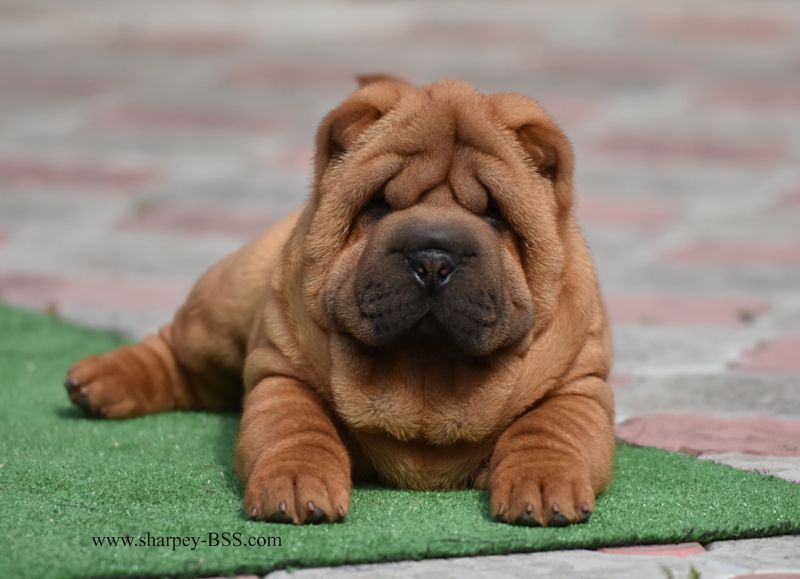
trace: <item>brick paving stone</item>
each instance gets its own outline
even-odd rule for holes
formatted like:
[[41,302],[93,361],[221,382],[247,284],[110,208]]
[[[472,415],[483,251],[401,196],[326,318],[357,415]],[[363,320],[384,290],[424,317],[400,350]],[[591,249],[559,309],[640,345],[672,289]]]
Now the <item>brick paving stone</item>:
[[94,187],[127,190],[137,189],[155,180],[157,176],[153,171],[145,170],[130,170],[106,168],[87,165],[70,165],[49,163],[34,159],[0,159],[0,183],[15,185],[23,184],[50,187],[69,186]]
[[172,305],[165,307],[149,307],[145,309],[109,307],[95,304],[87,305],[73,303],[53,302],[45,311],[49,311],[59,319],[70,322],[92,327],[100,327],[117,333],[132,340],[138,340],[155,331],[163,325],[172,321],[176,308]]
[[150,30],[138,31],[123,31],[113,38],[112,46],[115,50],[134,51],[152,51],[177,52],[189,54],[207,53],[214,54],[224,51],[241,48],[247,44],[247,39],[240,32],[220,30],[178,30],[164,31]]
[[800,207],[800,190],[797,190],[786,193],[781,199],[781,205],[791,207]]
[[775,245],[752,243],[703,243],[680,248],[666,254],[662,259],[684,263],[699,264],[726,265],[766,265],[796,266],[800,265],[800,245],[795,244]]
[[789,28],[784,23],[768,17],[743,17],[731,16],[724,18],[715,16],[690,18],[669,16],[653,19],[652,30],[667,33],[672,37],[709,41],[709,39],[722,40],[749,41],[761,42],[782,37],[789,33]]
[[609,377],[609,383],[614,389],[625,388],[631,384],[633,379],[630,375],[620,374],[616,372],[612,372],[612,373]]
[[92,122],[109,127],[132,127],[138,130],[211,130],[218,131],[223,130],[240,132],[245,131],[266,132],[273,128],[273,122],[267,118],[249,115],[230,110],[215,110],[189,109],[185,107],[167,108],[146,108],[128,107],[107,112]]
[[692,139],[668,139],[653,137],[620,136],[612,135],[601,139],[591,145],[591,154],[613,157],[619,155],[626,155],[658,163],[668,162],[699,163],[743,163],[755,165],[776,165],[786,160],[787,152],[781,147],[772,143],[736,144],[720,141],[699,141]]
[[164,283],[143,282],[135,280],[107,279],[90,279],[75,277],[46,276],[31,274],[0,274],[0,299],[8,300],[34,308],[45,308],[63,303],[80,304],[86,306],[112,307],[137,309],[177,307],[188,294],[190,287],[186,282]]
[[710,556],[721,562],[733,562],[737,565],[750,568],[751,572],[756,571],[762,573],[776,571],[800,573],[800,536],[789,536],[767,539],[757,539],[715,542],[706,546]]
[[663,267],[646,264],[634,272],[629,271],[622,274],[615,284],[622,285],[630,292],[651,292],[678,293],[691,291],[699,295],[728,295],[732,288],[738,293],[757,296],[763,299],[779,299],[791,295],[790,284],[800,284],[800,267],[793,268],[781,267],[760,264],[745,268],[733,267],[710,271],[709,266],[675,267]]
[[800,334],[800,295],[787,295],[785,299],[773,301],[775,306],[760,319],[757,325],[761,327],[763,331],[758,332],[758,339],[746,349],[754,350],[761,346],[781,337]]
[[751,574],[737,575],[732,579],[800,579],[800,573],[788,573],[779,572],[775,573],[763,573]]
[[617,198],[601,198],[588,196],[578,200],[577,209],[577,217],[581,223],[593,226],[636,227],[650,228],[668,223],[673,217],[673,213],[669,207],[660,202],[625,200]]
[[704,454],[700,458],[727,465],[743,470],[749,470],[777,477],[794,482],[800,483],[800,457],[772,456],[754,455],[737,452],[729,452],[718,454]]
[[738,417],[734,418],[677,414],[667,415],[637,416],[617,425],[615,434],[622,440],[644,446],[653,446],[672,451],[683,452],[694,455],[731,452],[762,455],[800,457],[800,420],[789,420],[766,417]]
[[618,547],[597,549],[599,552],[618,555],[643,556],[660,556],[684,558],[696,554],[705,552],[704,546],[697,542],[689,542],[687,543],[655,545],[648,545],[625,547]]
[[767,311],[769,305],[764,301],[735,299],[720,297],[713,298],[690,296],[612,294],[605,297],[612,323],[628,323],[637,322],[655,324],[690,324],[694,325],[711,324],[727,326],[751,322],[755,318]]
[[236,67],[226,73],[226,80],[237,85],[259,85],[266,82],[272,82],[277,79],[295,86],[311,84],[318,85],[343,84],[353,73],[351,66],[341,63],[337,66],[330,66],[319,63],[282,63],[271,59],[263,62],[250,63]]
[[129,229],[161,232],[167,234],[194,235],[221,234],[249,240],[261,233],[274,218],[270,215],[259,215],[251,211],[246,214],[225,213],[211,208],[207,210],[195,210],[179,208],[167,209],[161,208],[157,211],[148,212],[128,218],[119,223],[122,228]]
[[767,370],[783,372],[792,372],[796,373],[798,388],[800,388],[800,336],[786,336],[760,345],[744,354],[735,365],[750,370]]
[[35,97],[39,96],[43,93],[54,93],[66,97],[75,97],[86,98],[97,94],[109,89],[111,85],[108,81],[97,77],[77,75],[63,72],[44,75],[40,73],[28,73],[21,71],[16,71],[0,77],[0,89],[19,95],[26,94]]
[[700,94],[699,98],[705,102],[717,106],[743,107],[750,110],[755,109],[766,112],[777,109],[800,110],[800,92],[795,88],[764,87],[740,86],[733,85],[716,87]]
[[752,331],[749,327],[703,324],[641,324],[618,324],[613,327],[613,333],[616,356],[614,366],[617,371],[626,374],[685,376],[699,374],[721,374],[738,353],[753,343]]
[[664,578],[667,570],[676,578],[688,577],[691,569],[697,570],[703,579],[728,579],[740,574],[778,572],[800,572],[800,537],[774,537],[776,538],[717,542],[709,544],[706,549],[685,557],[665,556],[632,556],[582,550],[563,552],[549,552],[475,558],[436,559],[417,562],[404,562],[375,565],[361,565],[275,572],[268,575],[270,579],[362,578],[394,579],[404,577],[439,577],[443,579],[469,577],[510,577],[514,578],[537,577],[587,577],[605,579],[625,579]]
[[615,391],[618,420],[622,420],[634,416],[654,413],[697,414],[716,416],[738,416],[757,415],[793,418],[800,418],[800,398],[798,394],[800,379],[790,374],[729,372],[665,375],[634,375],[627,386]]

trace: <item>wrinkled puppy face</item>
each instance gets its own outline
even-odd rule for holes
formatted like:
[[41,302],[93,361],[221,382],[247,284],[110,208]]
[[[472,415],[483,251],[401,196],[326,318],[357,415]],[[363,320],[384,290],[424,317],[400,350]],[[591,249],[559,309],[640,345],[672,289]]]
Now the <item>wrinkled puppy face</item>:
[[340,333],[366,346],[386,350],[418,347],[459,356],[482,357],[513,348],[551,315],[557,296],[556,278],[563,256],[557,229],[564,207],[559,203],[556,182],[560,144],[547,142],[547,127],[515,126],[520,106],[542,114],[536,103],[515,95],[482,96],[462,81],[443,81],[420,89],[400,82],[376,82],[358,92],[324,120],[319,137],[316,215],[310,227],[308,261],[318,265],[324,314]]
[[352,244],[362,247],[356,263],[339,262],[342,270],[336,274],[329,290],[329,310],[341,330],[370,346],[388,348],[416,345],[475,356],[486,355],[519,341],[530,329],[533,317],[532,301],[518,262],[515,234],[486,192],[473,191],[473,198],[464,198],[449,184],[440,184],[415,196],[396,190],[391,179],[382,189],[376,192],[354,221]]

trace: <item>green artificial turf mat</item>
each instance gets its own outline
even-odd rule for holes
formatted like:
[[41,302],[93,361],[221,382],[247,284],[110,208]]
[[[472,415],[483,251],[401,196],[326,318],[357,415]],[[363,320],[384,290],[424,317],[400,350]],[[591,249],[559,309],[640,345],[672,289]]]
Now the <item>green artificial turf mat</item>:
[[[123,342],[118,337],[65,324],[44,316],[0,306],[0,575],[7,577],[75,577],[121,575],[204,575],[266,572],[279,568],[606,546],[759,537],[800,532],[800,485],[653,449],[619,446],[614,484],[599,500],[596,512],[586,525],[548,529],[511,527],[490,520],[486,494],[477,491],[413,492],[361,487],[354,492],[351,513],[343,524],[306,527],[251,522],[242,517],[242,489],[232,470],[232,452],[238,425],[237,416],[200,413],[173,413],[120,422],[85,419],[67,401],[61,381],[70,362],[83,355],[110,349]],[[281,546],[158,546],[95,546],[92,537],[132,537],[133,542],[157,543],[160,537],[195,537],[208,540],[209,533],[241,533],[241,539],[279,537]]]

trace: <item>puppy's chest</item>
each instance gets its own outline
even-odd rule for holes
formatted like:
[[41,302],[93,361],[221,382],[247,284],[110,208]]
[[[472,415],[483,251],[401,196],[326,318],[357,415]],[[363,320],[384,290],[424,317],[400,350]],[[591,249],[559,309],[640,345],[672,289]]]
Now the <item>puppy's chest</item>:
[[454,372],[424,373],[409,366],[404,372],[385,373],[375,372],[366,379],[358,380],[352,379],[332,384],[335,411],[351,430],[386,434],[400,441],[416,440],[438,445],[481,441],[495,433],[503,419],[512,388],[499,382],[492,382],[480,376],[464,375]]
[[361,433],[353,436],[363,454],[369,461],[369,466],[383,481],[396,487],[420,490],[433,490],[466,488],[472,485],[477,475],[485,466],[489,458],[493,444],[491,440],[478,444],[460,443],[450,445],[436,446],[417,441],[399,441],[385,434]]

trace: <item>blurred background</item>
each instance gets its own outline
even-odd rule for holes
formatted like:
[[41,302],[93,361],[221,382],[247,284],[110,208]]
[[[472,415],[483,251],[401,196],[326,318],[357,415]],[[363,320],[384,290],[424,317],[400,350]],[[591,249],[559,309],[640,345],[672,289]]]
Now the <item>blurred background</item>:
[[355,89],[354,74],[385,71],[422,84],[447,76],[467,79],[484,92],[520,91],[538,99],[561,124],[576,147],[578,213],[595,256],[615,326],[617,361],[614,379],[622,418],[655,409],[799,415],[800,327],[800,3],[782,0],[665,2],[568,0],[556,2],[406,2],[353,0],[275,3],[251,0],[1,0],[0,5],[0,300],[44,311],[63,318],[139,336],[168,321],[195,279],[212,263],[253,236],[303,200],[309,187],[313,137],[319,119]]

